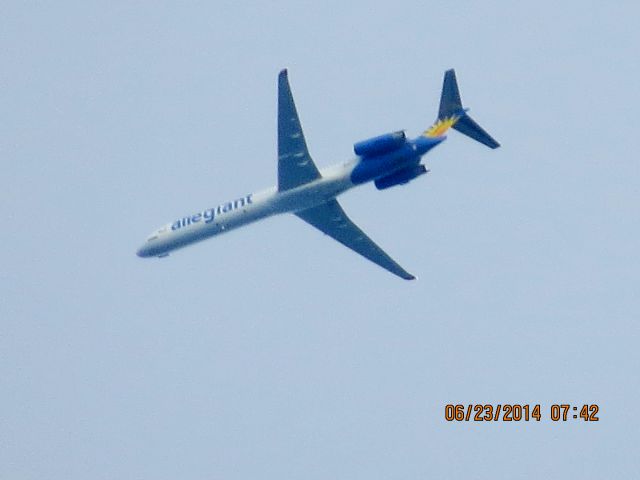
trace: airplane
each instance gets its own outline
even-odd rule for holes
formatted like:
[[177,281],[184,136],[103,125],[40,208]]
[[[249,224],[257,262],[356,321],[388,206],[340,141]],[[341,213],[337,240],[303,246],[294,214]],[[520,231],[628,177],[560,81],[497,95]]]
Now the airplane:
[[407,183],[429,171],[421,162],[422,156],[445,140],[447,131],[451,128],[493,149],[501,146],[470,117],[462,105],[454,69],[445,71],[438,115],[434,124],[416,138],[408,139],[404,131],[392,132],[355,143],[354,148],[355,157],[350,160],[319,170],[310,156],[289,84],[288,73],[285,68],[278,75],[278,185],[255,193],[247,194],[180,218],[154,231],[137,251],[139,257],[166,257],[172,251],[277,214],[291,213],[377,265],[406,280],[415,280],[415,276],[407,272],[364,233],[346,214],[335,198],[351,188],[371,182],[380,190]]

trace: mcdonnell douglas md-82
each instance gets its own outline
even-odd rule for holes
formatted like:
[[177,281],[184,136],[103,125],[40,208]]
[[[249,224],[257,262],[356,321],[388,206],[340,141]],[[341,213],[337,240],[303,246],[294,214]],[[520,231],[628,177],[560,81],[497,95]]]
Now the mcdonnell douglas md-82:
[[166,225],[151,234],[137,252],[139,257],[164,257],[174,250],[277,214],[291,213],[383,268],[406,280],[416,279],[388,255],[350,220],[335,197],[354,187],[373,181],[378,190],[404,184],[428,172],[421,162],[422,156],[445,140],[448,129],[452,128],[493,149],[500,145],[470,117],[462,106],[454,69],[445,72],[438,115],[436,122],[421,135],[413,139],[407,138],[404,131],[393,132],[355,143],[354,148],[355,157],[348,161],[319,170],[309,154],[290,88],[286,69],[280,72],[278,82],[278,180],[277,186],[231,200],[184,217]]

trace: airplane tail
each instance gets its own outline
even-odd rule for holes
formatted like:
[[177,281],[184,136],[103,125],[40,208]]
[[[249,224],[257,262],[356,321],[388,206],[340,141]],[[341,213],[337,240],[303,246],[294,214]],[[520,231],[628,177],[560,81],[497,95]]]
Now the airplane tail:
[[424,132],[424,135],[430,137],[442,136],[450,127],[477,141],[493,149],[497,148],[501,145],[494,139],[467,114],[467,109],[463,108],[461,101],[455,73],[454,69],[450,69],[445,72],[438,116],[437,120],[429,129]]

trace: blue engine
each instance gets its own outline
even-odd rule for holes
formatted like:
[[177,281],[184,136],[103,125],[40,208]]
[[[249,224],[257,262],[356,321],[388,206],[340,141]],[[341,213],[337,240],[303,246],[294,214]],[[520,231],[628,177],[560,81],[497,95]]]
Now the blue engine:
[[407,183],[413,179],[428,172],[428,171],[424,165],[419,164],[398,171],[388,176],[380,178],[375,180],[375,185],[378,190],[382,190],[390,187]]
[[406,143],[406,136],[404,131],[399,131],[397,132],[391,133],[371,138],[354,144],[354,151],[356,155],[363,157],[372,157],[388,153],[398,149]]

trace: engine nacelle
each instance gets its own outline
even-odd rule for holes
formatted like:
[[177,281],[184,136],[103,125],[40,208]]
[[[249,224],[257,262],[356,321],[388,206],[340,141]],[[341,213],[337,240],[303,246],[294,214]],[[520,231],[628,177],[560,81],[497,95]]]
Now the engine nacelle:
[[415,178],[428,172],[428,171],[424,165],[419,164],[403,169],[385,177],[381,178],[375,180],[375,185],[377,189],[382,190],[397,185],[405,184]]
[[406,143],[406,136],[404,131],[399,131],[387,134],[371,138],[354,144],[354,151],[356,155],[363,157],[371,157],[384,154],[396,150],[401,147]]

